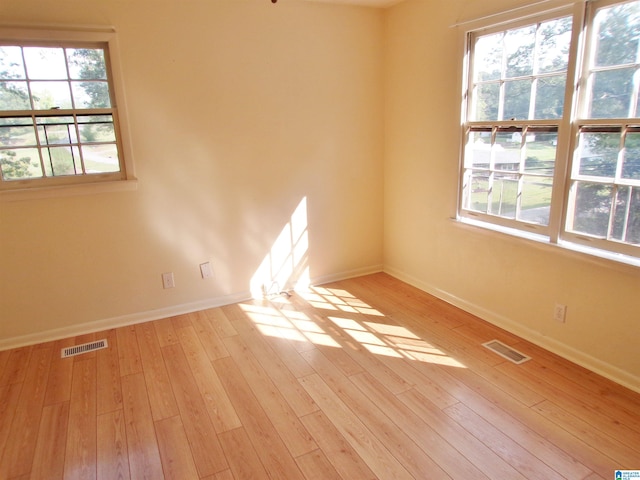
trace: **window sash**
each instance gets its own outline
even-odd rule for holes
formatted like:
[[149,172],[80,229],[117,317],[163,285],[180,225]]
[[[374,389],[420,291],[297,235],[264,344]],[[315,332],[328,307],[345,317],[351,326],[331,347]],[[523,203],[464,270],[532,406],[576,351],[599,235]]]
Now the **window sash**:
[[[12,110],[0,110],[0,124],[6,124],[11,119],[28,118],[35,131],[35,146],[22,146],[25,150],[32,147],[38,150],[37,160],[43,176],[8,179],[0,181],[0,191],[17,192],[40,188],[134,180],[130,143],[128,139],[124,111],[115,32],[110,28],[74,29],[39,29],[15,27],[0,27],[0,45],[18,45],[22,47],[51,47],[73,49],[98,49],[103,50],[106,75],[96,79],[108,86],[110,106],[90,108],[85,104],[71,108]],[[53,175],[52,153],[61,158],[67,156],[72,166],[61,175]],[[52,144],[41,137],[47,128],[50,132],[57,128],[57,135],[67,127],[68,131],[67,140],[56,140]],[[43,127],[43,123],[50,117],[70,118],[69,126]],[[92,81],[87,78],[77,78],[68,70],[69,75],[63,80],[73,88],[74,82]],[[97,138],[90,138],[86,133],[91,122],[100,127]],[[87,167],[87,155],[91,157],[92,168]],[[27,82],[35,79],[23,78],[19,81]],[[3,148],[6,152],[9,146],[5,144]],[[102,123],[99,118],[106,119]]]
[[[468,65],[465,71],[466,107],[463,111],[462,134],[463,141],[458,205],[458,218],[489,226],[504,227],[513,232],[534,233],[546,241],[557,244],[572,243],[640,258],[640,246],[624,242],[632,235],[635,239],[638,231],[636,216],[631,216],[629,212],[640,212],[640,179],[625,172],[623,161],[625,135],[637,133],[640,140],[640,120],[629,118],[602,118],[590,119],[584,118],[592,86],[593,72],[613,71],[621,66],[591,66],[592,34],[594,17],[597,9],[619,3],[615,0],[589,2],[589,6],[579,5],[527,17],[513,22],[503,22],[494,27],[477,29],[467,33],[467,49]],[[572,7],[573,23],[564,97],[564,112],[562,118],[547,121],[514,119],[485,121],[472,120],[475,106],[478,82],[473,77],[474,48],[475,36],[503,32],[567,15]],[[473,165],[469,158],[469,135],[475,132],[491,132],[492,137],[498,131],[511,128],[523,130],[543,127],[557,129],[557,146],[548,224],[530,223],[518,216],[519,206],[512,218],[470,204],[473,174],[486,179],[486,188],[493,188],[496,175],[501,171],[493,164],[483,166]],[[585,162],[580,156],[582,135],[618,134],[620,138],[617,160],[589,171],[579,166]],[[609,205],[608,220],[598,227],[603,232],[580,231],[575,221],[577,209],[585,208],[585,193],[593,196],[600,195],[603,206]],[[630,101],[634,107],[640,103],[637,99],[640,76],[640,48],[638,58],[623,67],[635,69],[633,95]],[[493,80],[500,86],[500,103],[503,99],[504,79]],[[520,183],[524,177],[521,171],[514,177]],[[517,189],[516,206],[521,200],[521,190]],[[534,73],[529,79],[534,82],[541,78]],[[640,115],[632,107],[630,114]],[[487,204],[492,200],[489,193]]]

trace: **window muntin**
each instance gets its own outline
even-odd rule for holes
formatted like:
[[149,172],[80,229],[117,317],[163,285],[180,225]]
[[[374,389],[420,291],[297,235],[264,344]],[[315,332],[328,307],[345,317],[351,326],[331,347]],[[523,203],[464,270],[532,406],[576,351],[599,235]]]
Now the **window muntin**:
[[127,179],[112,79],[110,78],[109,47],[108,42],[59,42],[13,40],[0,42],[0,188],[7,190],[54,185]]
[[[464,140],[459,217],[541,234],[554,243],[571,242],[640,258],[640,67],[640,1],[615,2],[610,0],[597,0],[586,5],[585,36],[570,29],[583,23],[577,8],[573,16],[541,17],[536,21],[520,21],[513,27],[498,27],[469,34],[467,101],[464,123]],[[508,133],[521,135],[519,146],[515,136],[506,142]],[[536,128],[544,129],[533,137],[527,133]],[[571,52],[582,52],[582,57],[574,59]],[[507,162],[499,159],[506,156],[511,159]]]

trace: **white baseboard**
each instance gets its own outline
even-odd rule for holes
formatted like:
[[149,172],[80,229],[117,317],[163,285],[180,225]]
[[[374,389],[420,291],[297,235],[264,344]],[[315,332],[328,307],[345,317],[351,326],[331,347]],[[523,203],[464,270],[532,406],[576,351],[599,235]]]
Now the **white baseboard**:
[[82,323],[6,339],[0,339],[0,350],[4,350],[56,340],[110,329],[159,319],[217,307],[247,300],[251,298],[251,293],[247,291],[185,304],[177,305],[110,318]]
[[360,268],[328,275],[321,276],[312,278],[310,284],[313,285],[319,285],[357,277],[382,272],[383,270],[383,265],[379,264]]
[[412,276],[394,267],[385,266],[384,272],[392,276],[470,313],[555,354],[634,391],[640,393],[640,378],[630,373],[554,339],[543,335],[513,320],[460,298]]

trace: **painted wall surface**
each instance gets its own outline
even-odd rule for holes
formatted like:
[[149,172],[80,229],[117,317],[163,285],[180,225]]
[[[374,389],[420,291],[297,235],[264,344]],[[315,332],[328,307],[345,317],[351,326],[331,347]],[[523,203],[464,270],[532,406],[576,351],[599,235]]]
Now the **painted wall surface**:
[[[459,21],[481,17],[531,2],[453,0],[446,2],[407,0],[387,12],[386,23],[385,80],[386,84],[385,193],[385,269],[395,275],[578,362],[640,390],[640,356],[637,351],[640,338],[640,272],[632,267],[623,267],[553,247],[460,225],[455,220],[459,153],[461,31],[451,27]],[[566,324],[553,321],[555,303],[568,305]]]
[[[383,125],[382,57],[383,19],[381,10],[296,1],[273,4],[268,0],[121,0],[44,2],[37,0],[3,0],[0,4],[1,23],[114,26],[117,31],[138,188],[132,191],[0,203],[0,343],[35,339],[52,331],[63,333],[113,319],[121,320],[247,297],[252,281],[277,289],[292,271],[319,280],[381,269],[383,229],[382,158]],[[216,278],[203,281],[198,265],[210,260]],[[162,290],[161,272],[175,273],[176,288]],[[257,271],[267,272],[268,280],[254,278]]]

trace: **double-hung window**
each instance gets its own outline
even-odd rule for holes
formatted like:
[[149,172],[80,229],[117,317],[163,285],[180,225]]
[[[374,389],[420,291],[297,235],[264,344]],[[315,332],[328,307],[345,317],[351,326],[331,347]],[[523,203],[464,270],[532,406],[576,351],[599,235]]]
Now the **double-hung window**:
[[463,111],[463,140],[458,217],[482,226],[520,232],[557,244],[581,246],[594,253],[626,255],[635,263],[640,254],[640,1],[593,0],[580,5],[560,8],[468,32],[465,75],[465,107]]
[[28,30],[18,29],[0,29],[0,191],[128,180],[132,175],[126,142],[122,135],[120,101],[122,97],[114,80],[112,32],[90,32],[51,30]]

